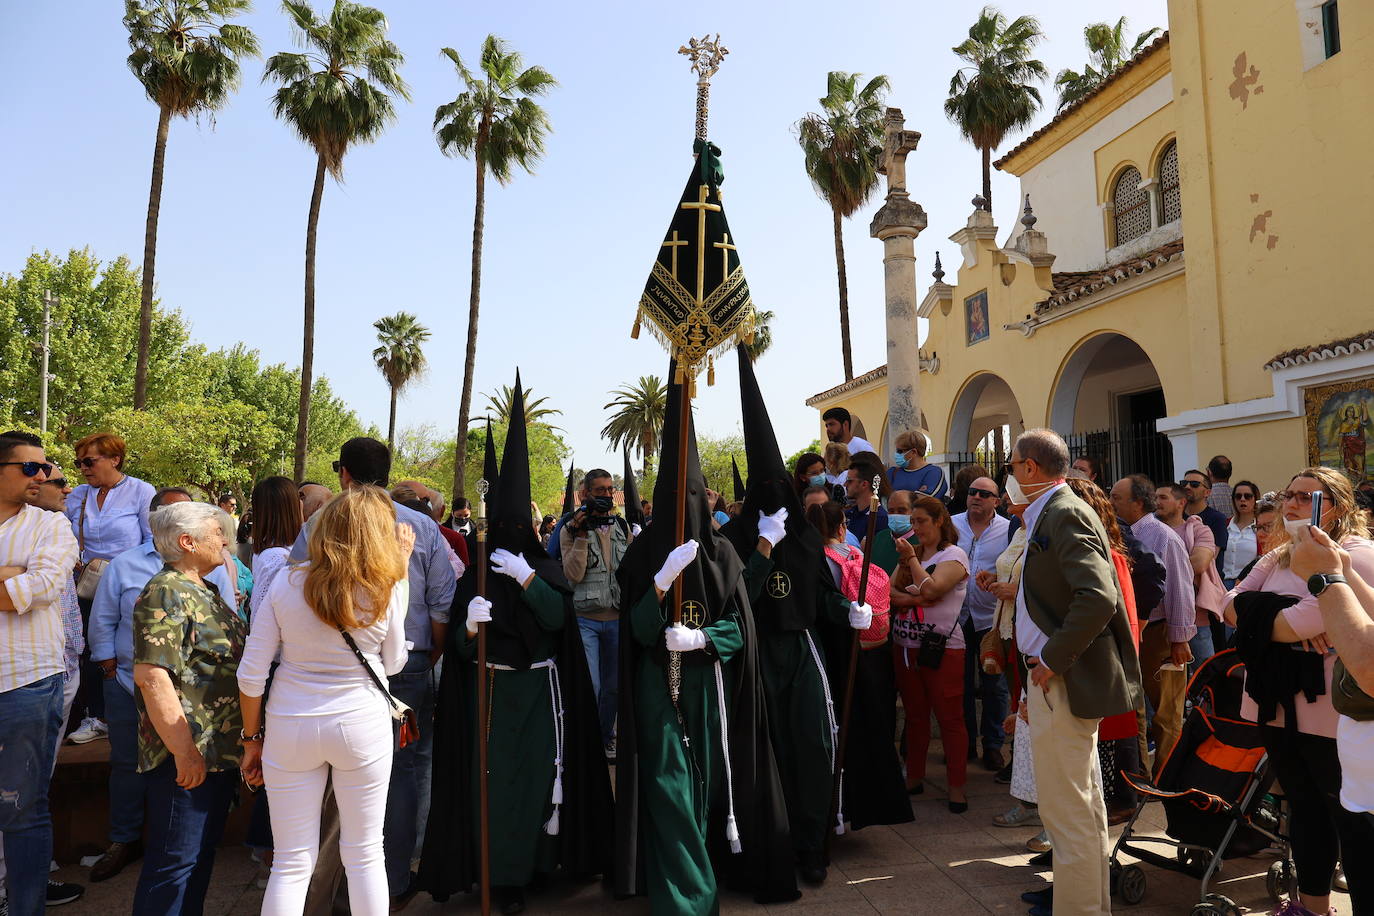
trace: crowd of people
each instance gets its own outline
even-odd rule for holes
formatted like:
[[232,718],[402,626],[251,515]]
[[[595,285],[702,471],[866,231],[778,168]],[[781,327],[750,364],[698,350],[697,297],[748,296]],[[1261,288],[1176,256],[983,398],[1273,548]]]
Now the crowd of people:
[[[1348,887],[1355,914],[1373,912],[1374,785],[1374,545],[1368,525],[1372,485],[1323,467],[1303,468],[1276,493],[1234,476],[1224,455],[1169,482],[1134,473],[1107,480],[1098,456],[1077,456],[1049,429],[1020,434],[1003,468],[963,467],[948,482],[919,430],[901,432],[885,462],[840,407],[824,414],[828,444],[784,467],[751,367],[739,361],[749,484],[728,504],[702,479],[692,439],[678,468],[677,394],[671,394],[655,494],[616,513],[613,474],[588,471],[562,517],[532,513],[520,403],[500,463],[488,439],[486,526],[468,504],[415,481],[391,482],[387,446],[365,437],[341,445],[337,489],[273,476],[256,483],[241,518],[234,494],[203,502],[183,487],[154,487],[127,472],[124,441],[104,432],[75,443],[80,486],[48,460],[37,437],[0,432],[0,810],[6,915],[31,916],[81,896],[82,887],[48,879],[53,839],[48,790],[60,743],[109,740],[109,844],[88,875],[101,882],[140,862],[134,913],[200,914],[232,803],[242,795],[253,805],[247,841],[268,868],[264,914],[393,913],[424,891],[440,900],[476,889],[485,858],[498,909],[520,913],[528,886],[552,874],[606,878],[615,896],[647,893],[654,913],[714,913],[721,883],[778,903],[827,880],[827,835],[912,820],[911,797],[924,794],[934,724],[945,750],[948,810],[968,812],[968,765],[981,765],[1010,789],[1010,807],[987,813],[997,827],[1041,826],[1027,846],[1053,868],[1054,884],[1024,894],[1031,916],[1110,912],[1108,826],[1131,819],[1141,799],[1123,774],[1158,775],[1183,728],[1188,671],[1230,646],[1248,667],[1244,716],[1258,725],[1286,807],[1298,889],[1282,913],[1329,914],[1334,883]],[[491,824],[479,827],[482,791]]]

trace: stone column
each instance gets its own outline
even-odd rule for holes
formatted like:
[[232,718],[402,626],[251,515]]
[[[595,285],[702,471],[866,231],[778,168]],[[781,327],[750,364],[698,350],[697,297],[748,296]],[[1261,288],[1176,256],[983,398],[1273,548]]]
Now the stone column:
[[899,108],[888,108],[886,112],[884,150],[879,171],[887,177],[887,192],[884,204],[870,223],[870,235],[884,244],[884,264],[888,381],[888,446],[903,431],[922,427],[919,397],[919,348],[915,278],[914,240],[927,225],[927,218],[922,206],[910,200],[906,187],[906,157],[918,147],[920,132],[904,130],[904,117]]

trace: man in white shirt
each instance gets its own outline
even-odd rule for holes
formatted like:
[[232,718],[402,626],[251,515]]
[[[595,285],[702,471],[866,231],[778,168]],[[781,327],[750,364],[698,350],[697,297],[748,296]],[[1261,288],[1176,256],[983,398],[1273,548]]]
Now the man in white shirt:
[[848,410],[842,407],[832,407],[824,412],[822,417],[828,441],[841,443],[846,445],[851,456],[860,452],[872,452],[876,454],[876,449],[870,442],[852,433],[852,417]]
[[61,613],[61,595],[77,560],[77,542],[65,517],[31,506],[51,470],[42,449],[17,439],[0,438],[0,645],[7,650],[0,654],[0,786],[0,829],[6,849],[9,912],[15,916],[37,916],[45,911],[53,829],[47,795],[62,716],[65,635]]

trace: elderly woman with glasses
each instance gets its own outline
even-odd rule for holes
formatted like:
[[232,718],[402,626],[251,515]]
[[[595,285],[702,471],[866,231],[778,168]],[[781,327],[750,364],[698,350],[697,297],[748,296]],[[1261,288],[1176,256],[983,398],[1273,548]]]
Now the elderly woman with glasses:
[[[83,437],[75,445],[77,470],[86,481],[67,494],[65,509],[79,545],[78,594],[84,630],[88,628],[95,585],[106,564],[117,555],[150,539],[149,506],[156,490],[151,484],[124,473],[126,446],[122,438],[112,433],[102,432]],[[87,742],[107,734],[102,687],[103,673],[99,666],[92,664],[88,650],[82,654],[82,682],[73,709],[73,716],[81,716],[81,725],[69,736],[76,743]]]
[[[1357,506],[1350,481],[1338,470],[1311,466],[1294,477],[1280,496],[1284,530],[1278,536],[1279,541],[1227,595],[1224,612],[1228,623],[1237,626],[1236,645],[1249,674],[1241,715],[1260,724],[1265,747],[1290,804],[1290,838],[1298,875],[1298,898],[1283,912],[1328,914],[1333,873],[1338,858],[1350,864],[1369,862],[1374,854],[1374,828],[1343,809],[1339,800],[1342,777],[1335,737],[1339,718],[1331,701],[1334,660],[1316,597],[1326,586],[1321,581],[1305,580],[1292,570],[1290,531],[1305,529],[1311,519],[1314,493],[1324,494],[1319,526],[1349,554],[1352,568],[1367,582],[1374,573],[1374,548],[1365,511]],[[1355,912],[1365,912],[1374,891],[1374,873],[1354,867],[1347,872]],[[1284,705],[1295,715],[1296,723],[1289,721]]]

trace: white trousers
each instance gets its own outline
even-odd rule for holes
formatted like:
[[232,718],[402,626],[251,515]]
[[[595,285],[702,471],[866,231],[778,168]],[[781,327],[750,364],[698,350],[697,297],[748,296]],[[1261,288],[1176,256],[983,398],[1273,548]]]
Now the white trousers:
[[391,719],[380,704],[341,716],[267,716],[262,768],[269,797],[274,846],[273,864],[261,912],[266,916],[299,916],[303,911],[310,880],[319,852],[321,810],[326,784],[331,775],[338,803],[340,827],[340,858],[346,871],[352,913],[362,916],[385,916],[390,903],[383,847],[383,829],[392,762],[393,742]]
[[1096,745],[1099,720],[1075,717],[1070,709],[1066,686],[1062,676],[1049,679],[1047,692],[1031,685],[1028,690],[1028,715],[1033,723],[1032,736],[1039,813],[1053,845],[1054,898],[1053,909],[1055,916],[1098,916],[1111,913],[1106,815],[1100,779]]

